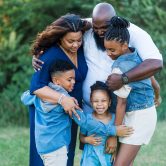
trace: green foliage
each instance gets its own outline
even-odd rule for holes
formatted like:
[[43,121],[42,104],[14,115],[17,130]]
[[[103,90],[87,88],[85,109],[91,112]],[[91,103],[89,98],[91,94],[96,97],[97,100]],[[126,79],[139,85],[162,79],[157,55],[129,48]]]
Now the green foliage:
[[[0,0],[0,64],[1,68],[0,73],[0,106],[1,104],[0,113],[1,120],[0,122],[0,126],[8,124],[27,125],[28,121],[28,113],[26,108],[20,103],[20,96],[22,92],[28,89],[31,76],[33,72],[31,65],[30,46],[37,33],[43,30],[43,28],[49,24],[61,15],[68,13],[74,13],[79,14],[83,17],[90,17],[93,7],[102,0],[83,0],[85,1],[77,0],[60,0],[62,1],[50,0],[45,1],[37,0]],[[164,27],[166,27],[166,2],[163,0],[154,1],[156,0],[106,0],[115,7],[118,15],[128,18],[132,22],[138,25],[148,31],[159,48],[165,59],[166,52],[165,50],[166,44],[165,40],[166,36]],[[166,97],[166,91],[164,88],[166,71],[164,68],[161,73],[157,76],[162,88],[162,98]],[[158,109],[158,115],[165,120],[166,114],[164,110],[166,103],[163,102],[162,106]]]

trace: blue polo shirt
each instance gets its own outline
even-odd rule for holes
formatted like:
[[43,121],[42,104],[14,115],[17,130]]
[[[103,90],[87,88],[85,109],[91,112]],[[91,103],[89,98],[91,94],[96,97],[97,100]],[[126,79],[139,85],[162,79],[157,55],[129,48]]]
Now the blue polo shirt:
[[77,54],[78,68],[74,65],[68,57],[58,45],[55,45],[44,52],[44,54],[40,56],[40,61],[41,59],[44,63],[41,70],[34,73],[31,80],[30,90],[31,94],[36,90],[48,85],[49,82],[51,82],[50,68],[55,61],[58,60],[63,60],[67,61],[72,65],[73,65],[75,72],[75,76],[76,82],[73,91],[70,93],[69,94],[73,97],[74,97],[78,100],[80,107],[82,104],[82,85],[87,73],[88,68],[86,63],[83,51],[83,47],[81,46],[79,49]]

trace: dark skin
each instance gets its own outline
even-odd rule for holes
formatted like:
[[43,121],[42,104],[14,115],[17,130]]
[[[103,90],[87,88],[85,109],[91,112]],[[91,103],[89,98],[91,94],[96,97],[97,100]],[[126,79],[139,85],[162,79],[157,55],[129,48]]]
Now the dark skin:
[[[97,5],[96,5],[93,11],[92,16],[93,30],[104,40],[103,36],[107,29],[107,21],[111,19],[112,17],[116,15],[114,8],[109,4],[107,3],[101,3]],[[144,61],[140,64],[140,65],[126,73],[129,79],[129,83],[130,82],[136,81],[148,78],[152,76],[163,68],[163,63],[161,60],[153,59],[148,59]],[[115,90],[116,90],[122,87],[123,86],[121,78],[121,75],[117,74],[113,74],[109,76],[107,80],[107,83],[110,89]],[[111,137],[107,140],[106,145],[106,152],[109,153],[113,153],[116,151],[117,143],[117,137]],[[33,60],[32,64],[34,68],[40,69],[42,64],[42,62],[34,57]],[[37,58],[41,55],[40,54],[36,56]]]
[[[139,65],[125,74],[128,76],[129,80],[129,82],[132,82],[142,80],[148,78],[152,76],[161,70],[163,66],[163,62],[161,60],[153,59],[148,59],[144,61]],[[121,75],[117,74],[113,74],[109,76],[108,75],[107,81],[107,85],[108,85],[110,89],[115,90],[120,89],[123,85],[121,77]]]
[[[102,38],[107,29],[107,21],[111,19],[112,17],[116,15],[114,8],[109,4],[105,3],[100,3],[94,8],[92,16],[93,29],[95,33],[96,33]],[[163,62],[161,60],[153,59],[148,59],[144,61],[140,64],[140,65],[126,73],[126,74],[128,77],[130,82],[136,81],[148,78],[152,76],[156,73],[161,70],[163,66]],[[123,86],[122,82],[121,75],[117,74],[113,74],[109,76],[108,75],[107,84],[111,90],[115,90],[119,89]],[[115,137],[111,137],[107,140],[106,145],[106,152],[109,153],[116,153],[117,143],[117,138]],[[157,87],[157,83],[155,84],[156,81],[154,81],[155,87]],[[131,164],[132,166],[132,161]]]

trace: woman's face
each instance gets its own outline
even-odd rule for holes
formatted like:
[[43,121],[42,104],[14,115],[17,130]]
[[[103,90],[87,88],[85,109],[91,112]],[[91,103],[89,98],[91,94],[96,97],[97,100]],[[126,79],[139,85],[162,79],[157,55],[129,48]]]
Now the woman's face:
[[61,41],[61,46],[68,52],[72,53],[76,53],[81,45],[82,43],[82,32],[80,31],[78,32],[69,32],[65,35],[64,35],[60,41]]

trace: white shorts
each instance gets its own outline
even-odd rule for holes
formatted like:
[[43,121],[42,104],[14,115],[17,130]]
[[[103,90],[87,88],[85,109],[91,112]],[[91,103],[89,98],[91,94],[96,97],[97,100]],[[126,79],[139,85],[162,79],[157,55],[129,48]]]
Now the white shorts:
[[45,166],[66,166],[67,164],[67,158],[68,160],[67,153],[67,148],[68,147],[64,146],[63,147],[57,150],[46,154],[40,155],[43,161],[44,165]]
[[119,137],[119,142],[126,144],[136,145],[140,145],[147,144],[150,142],[151,138],[152,137],[156,126],[157,120],[157,116],[155,106],[142,110],[135,111],[129,112],[126,113],[124,119],[123,123],[128,126],[133,127],[134,131],[134,132],[131,136],[127,137]]

